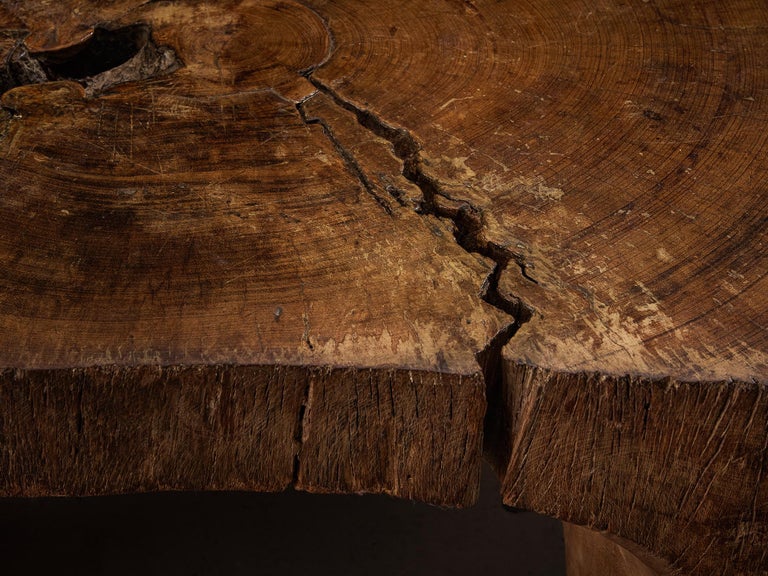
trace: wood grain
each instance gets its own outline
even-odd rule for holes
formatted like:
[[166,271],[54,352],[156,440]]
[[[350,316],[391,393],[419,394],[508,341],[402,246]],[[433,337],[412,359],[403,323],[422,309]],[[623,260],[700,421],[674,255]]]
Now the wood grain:
[[[768,114],[768,10],[757,0],[683,3],[672,0],[587,1],[363,1],[84,2],[1,4],[2,96],[0,225],[0,363],[4,371],[0,447],[8,494],[234,486],[275,490],[291,482],[312,491],[382,492],[445,504],[470,504],[476,492],[481,445],[502,479],[504,501],[617,535],[642,547],[677,571],[689,574],[768,574],[768,266],[766,193]],[[77,77],[82,57],[132,30],[128,60],[91,76]],[[118,423],[137,417],[136,430],[165,429],[133,457],[123,447],[136,441]],[[186,442],[187,421],[208,425],[199,444]],[[113,475],[103,472],[110,457],[123,462]],[[184,401],[193,416],[169,408]],[[274,406],[275,386],[288,399]]]

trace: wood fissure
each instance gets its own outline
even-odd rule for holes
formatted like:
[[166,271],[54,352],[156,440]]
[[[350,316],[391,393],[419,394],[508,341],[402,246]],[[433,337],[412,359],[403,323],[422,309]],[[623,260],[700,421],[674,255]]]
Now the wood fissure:
[[[353,113],[361,126],[389,142],[395,155],[402,162],[402,176],[417,186],[422,196],[415,209],[418,214],[435,216],[452,222],[454,229],[454,240],[467,252],[476,253],[492,260],[496,264],[480,286],[479,294],[482,300],[510,316],[512,321],[498,331],[482,350],[477,353],[477,358],[486,380],[486,389],[496,389],[500,378],[501,352],[523,324],[530,321],[535,308],[513,294],[502,294],[499,289],[499,278],[510,262],[516,263],[526,281],[537,282],[527,273],[527,264],[523,255],[508,248],[489,241],[484,237],[482,212],[468,201],[461,201],[458,207],[449,206],[440,200],[450,199],[438,181],[423,170],[423,160],[420,154],[421,146],[406,129],[394,127],[371,112],[343,98],[335,91],[312,76],[316,67],[305,73],[305,77],[322,93],[343,109]],[[388,214],[392,214],[391,205],[374,191],[369,179],[364,170],[349,151],[345,149],[334,135],[333,130],[325,120],[316,116],[308,116],[304,106],[313,98],[309,97],[296,105],[300,115],[307,124],[320,124],[326,136],[332,143],[361,184],[376,200]],[[400,196],[391,194],[399,205],[405,204]]]
[[294,437],[295,445],[295,454],[293,463],[292,484],[294,487],[298,484],[301,465],[301,452],[304,441],[304,437],[308,430],[308,422],[310,415],[311,388],[312,384],[311,378],[307,377],[302,399],[297,418],[296,433]]

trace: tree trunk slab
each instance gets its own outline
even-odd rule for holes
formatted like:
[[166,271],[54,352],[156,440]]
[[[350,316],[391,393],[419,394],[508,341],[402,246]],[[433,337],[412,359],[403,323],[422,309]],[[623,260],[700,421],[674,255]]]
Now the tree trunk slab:
[[280,490],[291,484],[315,492],[378,492],[445,505],[470,505],[476,497],[483,453],[502,479],[504,501],[632,541],[671,569],[688,574],[768,574],[768,191],[768,66],[768,8],[753,0],[714,3],[541,1],[339,1],[72,1],[5,3],[0,11],[2,115],[0,122],[0,261],[0,494],[29,496],[176,489]]

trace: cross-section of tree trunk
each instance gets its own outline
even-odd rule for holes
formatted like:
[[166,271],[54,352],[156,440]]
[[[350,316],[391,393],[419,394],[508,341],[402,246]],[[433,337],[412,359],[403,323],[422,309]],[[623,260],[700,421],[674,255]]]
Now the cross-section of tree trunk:
[[0,233],[0,493],[25,495],[195,488],[280,489],[289,484],[319,492],[381,492],[443,504],[469,505],[476,494],[482,446],[502,479],[505,502],[615,534],[686,574],[768,573],[768,202],[766,144],[768,133],[768,8],[755,0],[718,2],[450,1],[119,1],[5,2],[1,14],[2,90]]

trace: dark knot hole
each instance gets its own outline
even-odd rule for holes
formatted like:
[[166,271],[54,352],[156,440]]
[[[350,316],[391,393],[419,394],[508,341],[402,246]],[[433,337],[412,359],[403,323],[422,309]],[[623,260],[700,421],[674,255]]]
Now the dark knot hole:
[[76,45],[53,51],[35,53],[34,56],[42,66],[50,79],[68,79],[77,80],[95,76],[124,64],[142,50],[149,40],[150,34],[149,26],[142,24],[136,24],[116,29],[97,27],[86,41]]

